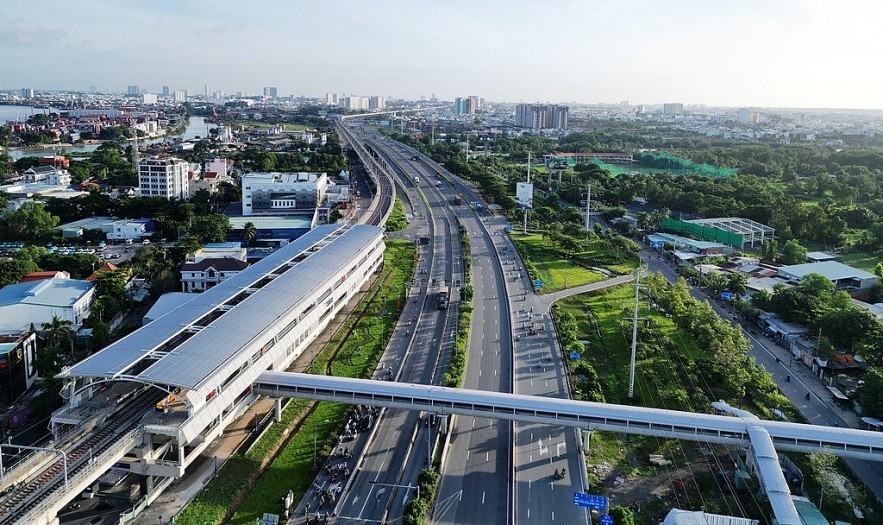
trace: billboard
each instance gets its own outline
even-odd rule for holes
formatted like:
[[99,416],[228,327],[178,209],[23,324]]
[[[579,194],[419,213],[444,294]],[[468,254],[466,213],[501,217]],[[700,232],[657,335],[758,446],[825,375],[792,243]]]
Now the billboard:
[[525,208],[529,209],[532,208],[533,192],[533,183],[518,182],[516,188],[516,197],[517,205],[521,208]]

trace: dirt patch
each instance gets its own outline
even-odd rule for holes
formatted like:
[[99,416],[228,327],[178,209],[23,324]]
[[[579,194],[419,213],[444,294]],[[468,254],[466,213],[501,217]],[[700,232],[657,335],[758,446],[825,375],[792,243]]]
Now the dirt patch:
[[692,463],[691,469],[683,468],[673,469],[648,477],[626,477],[614,469],[610,469],[603,475],[606,486],[611,487],[607,494],[619,505],[630,505],[642,502],[654,497],[667,498],[675,489],[683,493],[685,489],[689,490],[693,483],[693,477],[705,476],[711,473],[708,465],[703,463]]

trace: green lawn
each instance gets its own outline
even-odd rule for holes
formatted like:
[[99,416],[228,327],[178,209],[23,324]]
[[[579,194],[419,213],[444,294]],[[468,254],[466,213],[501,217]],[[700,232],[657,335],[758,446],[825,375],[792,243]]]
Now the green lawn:
[[[317,464],[321,465],[333,446],[350,409],[348,405],[292,400],[283,412],[283,422],[270,427],[248,454],[233,456],[221,469],[218,476],[207,485],[176,519],[176,523],[187,525],[219,524],[225,514],[247,488],[249,479],[257,474],[262,459],[271,453],[297,421],[303,418],[293,437],[261,476],[233,516],[230,523],[250,524],[265,512],[281,513],[281,498],[291,488],[300,499],[318,472],[313,467],[314,444],[317,452]],[[399,316],[405,291],[405,283],[412,274],[414,247],[409,241],[388,239],[384,271],[356,308],[357,313],[367,308],[350,338],[343,337],[355,321],[355,316],[349,319],[316,357],[312,371],[323,374],[329,366],[333,374],[354,377],[369,377],[383,349],[383,338],[390,334]]]
[[397,196],[395,199],[393,208],[386,222],[385,226],[388,231],[400,231],[405,229],[408,225],[406,214],[403,204]]
[[878,263],[883,262],[883,260],[875,254],[862,251],[858,251],[846,254],[839,260],[839,261],[847,265],[873,273]]
[[583,251],[567,254],[566,258],[563,252],[540,234],[523,234],[512,231],[510,235],[516,247],[526,262],[532,278],[537,278],[543,280],[543,286],[539,291],[543,293],[550,293],[572,287],[593,283],[608,278],[602,272],[594,271],[590,268],[601,268],[613,274],[625,274],[634,269],[637,263],[636,259],[616,249],[605,240],[593,239]]

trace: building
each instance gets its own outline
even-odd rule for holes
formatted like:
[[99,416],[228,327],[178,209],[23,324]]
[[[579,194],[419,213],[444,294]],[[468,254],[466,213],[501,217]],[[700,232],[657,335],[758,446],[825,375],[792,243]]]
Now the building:
[[28,330],[31,324],[38,328],[44,323],[51,323],[54,317],[70,321],[74,330],[78,329],[85,318],[89,316],[90,308],[94,295],[94,284],[86,281],[60,278],[47,279],[10,285],[0,289],[0,333],[20,333]]
[[710,514],[703,511],[691,511],[672,508],[661,525],[758,525],[758,520],[724,515]]
[[326,105],[331,106],[335,106],[339,105],[339,97],[337,93],[332,93],[328,92],[330,93],[326,93],[325,100]]
[[[96,417],[107,417],[94,410],[83,410],[106,399],[105,382],[125,397],[140,396],[144,384],[175,393],[175,400],[163,414],[150,410],[145,420],[137,422],[144,434],[124,445],[134,452],[126,464],[148,486],[161,488],[171,480],[180,478],[232,421],[240,417],[256,398],[251,388],[260,374],[268,370],[284,370],[303,353],[341,309],[353,299],[383,265],[383,228],[363,225],[348,227],[329,225],[318,228],[202,294],[197,294],[183,307],[174,308],[143,327],[62,372],[68,403],[53,414],[51,426],[56,441],[67,432],[91,427]],[[148,396],[147,403],[156,404]]]
[[142,95],[142,104],[149,105],[153,104],[157,104],[158,100],[158,98],[156,94],[148,93],[146,93]]
[[230,181],[231,179],[229,171],[233,164],[232,160],[224,158],[214,158],[205,163],[204,174],[215,173],[220,181]]
[[517,104],[515,114],[515,126],[537,130],[544,129],[553,129],[566,130],[568,123],[569,106],[560,105],[538,104]]
[[52,166],[36,166],[26,170],[23,174],[24,182],[30,184],[34,184],[38,183],[53,186],[67,186],[71,184],[71,175],[67,170],[57,169]]
[[477,108],[473,100],[469,97],[458,97],[454,99],[453,112],[456,114],[474,114]]
[[162,86],[162,95],[164,96],[168,96],[171,94],[170,87],[166,85]]
[[357,96],[349,96],[345,97],[339,97],[339,105],[346,109],[351,110],[365,110],[369,109],[369,104],[370,100],[369,97]]
[[755,124],[759,123],[759,112],[755,111],[750,108],[740,108],[738,111],[738,117],[739,123],[746,124]]
[[138,240],[148,237],[153,233],[155,226],[151,219],[122,219],[124,220],[113,221],[112,228],[107,234],[107,240]]
[[26,99],[30,99],[34,98],[34,90],[30,88],[22,88],[19,93],[21,98]]
[[186,293],[198,293],[209,289],[244,270],[249,265],[246,261],[228,257],[220,257],[216,258],[203,258],[198,261],[186,262],[182,265],[181,273],[182,291]]
[[281,215],[295,213],[300,209],[316,208],[324,199],[329,183],[329,179],[325,173],[300,172],[296,173],[264,172],[257,172],[243,175],[241,179],[242,189],[242,215],[264,214]]
[[151,307],[142,319],[142,325],[145,325],[182,306],[196,297],[194,294],[179,292],[168,292],[159,297],[155,304]]
[[681,103],[665,103],[663,106],[663,114],[668,115],[682,115],[684,111],[684,105]]
[[273,98],[277,98],[278,96],[278,88],[276,87],[264,87],[263,90],[263,95],[264,97]]
[[170,200],[174,199],[189,200],[190,194],[188,181],[189,163],[181,159],[170,157],[166,158],[151,158],[140,160],[138,167],[138,191],[140,197],[158,197]]
[[877,276],[871,273],[851,267],[836,261],[819,262],[785,266],[778,268],[778,276],[789,281],[800,282],[809,274],[820,274],[832,282],[838,290],[857,291],[869,290],[878,280]]
[[684,220],[683,222],[697,225],[708,228],[712,228],[741,236],[741,243],[737,242],[732,245],[737,248],[743,249],[758,248],[766,241],[773,240],[775,231],[772,227],[766,225],[746,218],[727,217],[723,218],[715,218]]
[[187,98],[186,91],[176,90],[173,94],[173,101],[176,102],[182,102],[186,101]]
[[70,279],[70,273],[63,271],[49,270],[51,271],[37,271],[26,274],[23,278],[18,281],[20,283],[32,282],[55,278]]
[[17,401],[26,390],[32,386],[38,376],[36,368],[36,332],[25,332],[18,335],[0,335],[0,405],[11,405]]
[[375,110],[381,110],[385,108],[386,98],[382,96],[373,96],[369,98],[368,109]]
[[129,85],[127,88],[127,95],[140,95],[141,91],[140,86],[136,85]]

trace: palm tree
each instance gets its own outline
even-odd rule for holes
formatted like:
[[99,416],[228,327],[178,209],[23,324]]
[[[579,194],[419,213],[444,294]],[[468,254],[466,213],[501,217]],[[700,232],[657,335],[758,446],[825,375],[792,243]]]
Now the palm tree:
[[243,229],[243,237],[248,246],[255,239],[257,231],[254,223],[249,221],[244,224]]
[[58,355],[62,352],[62,346],[66,341],[70,341],[71,355],[73,359],[73,352],[72,325],[71,321],[60,318],[54,315],[50,323],[43,323],[41,329],[45,333],[47,344],[44,350],[44,367],[53,368]]

